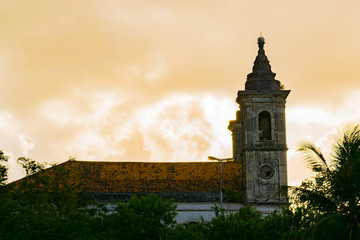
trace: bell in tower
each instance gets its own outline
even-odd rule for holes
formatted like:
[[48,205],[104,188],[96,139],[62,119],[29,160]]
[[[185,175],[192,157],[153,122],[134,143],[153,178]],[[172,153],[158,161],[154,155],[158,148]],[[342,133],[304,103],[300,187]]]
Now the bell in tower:
[[264,50],[265,39],[259,36],[258,41],[259,50],[252,69],[252,72],[247,75],[247,80],[245,84],[245,90],[238,91],[236,101],[239,105],[240,109],[236,115],[236,120],[231,121],[228,128],[232,132],[233,144],[233,156],[236,161],[241,161],[243,168],[243,181],[245,192],[245,199],[247,203],[270,204],[287,204],[287,195],[282,193],[281,187],[287,185],[287,156],[286,133],[285,110],[286,99],[291,90],[284,90],[282,85],[279,81],[275,79],[276,74],[271,71],[271,67]]

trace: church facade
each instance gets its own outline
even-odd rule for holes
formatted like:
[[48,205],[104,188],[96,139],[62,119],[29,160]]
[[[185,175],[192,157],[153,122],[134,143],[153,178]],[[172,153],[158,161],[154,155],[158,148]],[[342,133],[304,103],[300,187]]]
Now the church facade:
[[[159,195],[163,199],[173,199],[177,205],[178,222],[198,221],[202,218],[208,220],[215,216],[213,207],[223,202],[221,206],[226,212],[234,212],[246,205],[252,205],[265,215],[288,204],[287,195],[282,193],[281,188],[287,185],[287,176],[286,155],[287,149],[286,140],[285,107],[286,99],[290,91],[284,90],[282,84],[276,80],[264,51],[264,38],[260,37],[258,41],[259,49],[252,71],[247,77],[244,90],[238,91],[236,101],[241,109],[236,114],[236,119],[230,122],[228,129],[232,132],[233,144],[233,162],[224,162],[220,164],[216,162],[121,162],[70,161],[60,164],[68,170],[69,179],[85,199],[96,200],[107,204],[110,209],[115,206],[113,201],[128,202],[133,195],[146,195],[151,193]],[[44,171],[51,174],[51,168]],[[219,189],[223,190],[221,195]],[[222,174],[220,179],[220,170]]]

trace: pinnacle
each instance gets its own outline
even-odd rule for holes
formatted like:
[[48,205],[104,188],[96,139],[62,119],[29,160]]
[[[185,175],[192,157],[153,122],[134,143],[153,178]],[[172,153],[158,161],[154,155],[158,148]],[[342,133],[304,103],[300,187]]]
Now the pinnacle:
[[247,79],[245,87],[245,90],[280,90],[280,82],[275,79],[276,74],[271,71],[271,67],[268,59],[265,53],[264,46],[265,40],[262,36],[259,37],[257,42],[259,47],[258,54],[255,60],[253,65],[252,72],[247,75]]

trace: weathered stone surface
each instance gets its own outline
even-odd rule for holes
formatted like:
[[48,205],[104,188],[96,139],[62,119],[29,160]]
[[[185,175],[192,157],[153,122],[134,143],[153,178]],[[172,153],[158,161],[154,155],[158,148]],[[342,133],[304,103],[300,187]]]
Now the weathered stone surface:
[[264,204],[272,203],[287,204],[287,196],[280,193],[281,186],[287,186],[287,178],[286,153],[287,149],[286,140],[285,109],[286,99],[290,92],[289,90],[282,90],[280,82],[274,78],[276,74],[271,71],[270,65],[263,48],[265,42],[263,38],[259,38],[258,41],[259,48],[258,55],[255,60],[252,73],[248,74],[247,80],[245,86],[245,91],[238,91],[236,101],[239,105],[240,109],[236,114],[236,120],[231,121],[228,128],[232,132],[233,142],[233,156],[238,162],[242,163],[243,169],[243,183],[245,187],[245,197],[247,202]]

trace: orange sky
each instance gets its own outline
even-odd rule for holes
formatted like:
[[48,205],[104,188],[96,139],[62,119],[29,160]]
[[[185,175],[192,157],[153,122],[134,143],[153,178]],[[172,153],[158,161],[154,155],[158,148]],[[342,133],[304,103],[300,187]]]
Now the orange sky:
[[0,6],[0,147],[10,156],[10,178],[15,179],[24,174],[15,166],[16,159],[23,155],[40,161],[61,162],[73,156],[80,160],[192,161],[206,159],[208,155],[231,157],[231,135],[227,129],[228,121],[234,119],[237,106],[235,102],[237,90],[244,89],[246,75],[250,73],[257,51],[256,41],[260,33],[265,37],[265,49],[273,70],[286,89],[292,89],[287,104],[288,170],[290,184],[296,184],[309,174],[299,154],[295,153],[296,145],[301,139],[309,139],[318,144],[325,152],[329,152],[337,127],[349,122],[358,123],[360,119],[360,83],[359,79],[360,47],[358,43],[360,18],[360,1],[341,1],[235,1],[231,0],[213,1],[135,1],[52,1],[2,0]]

